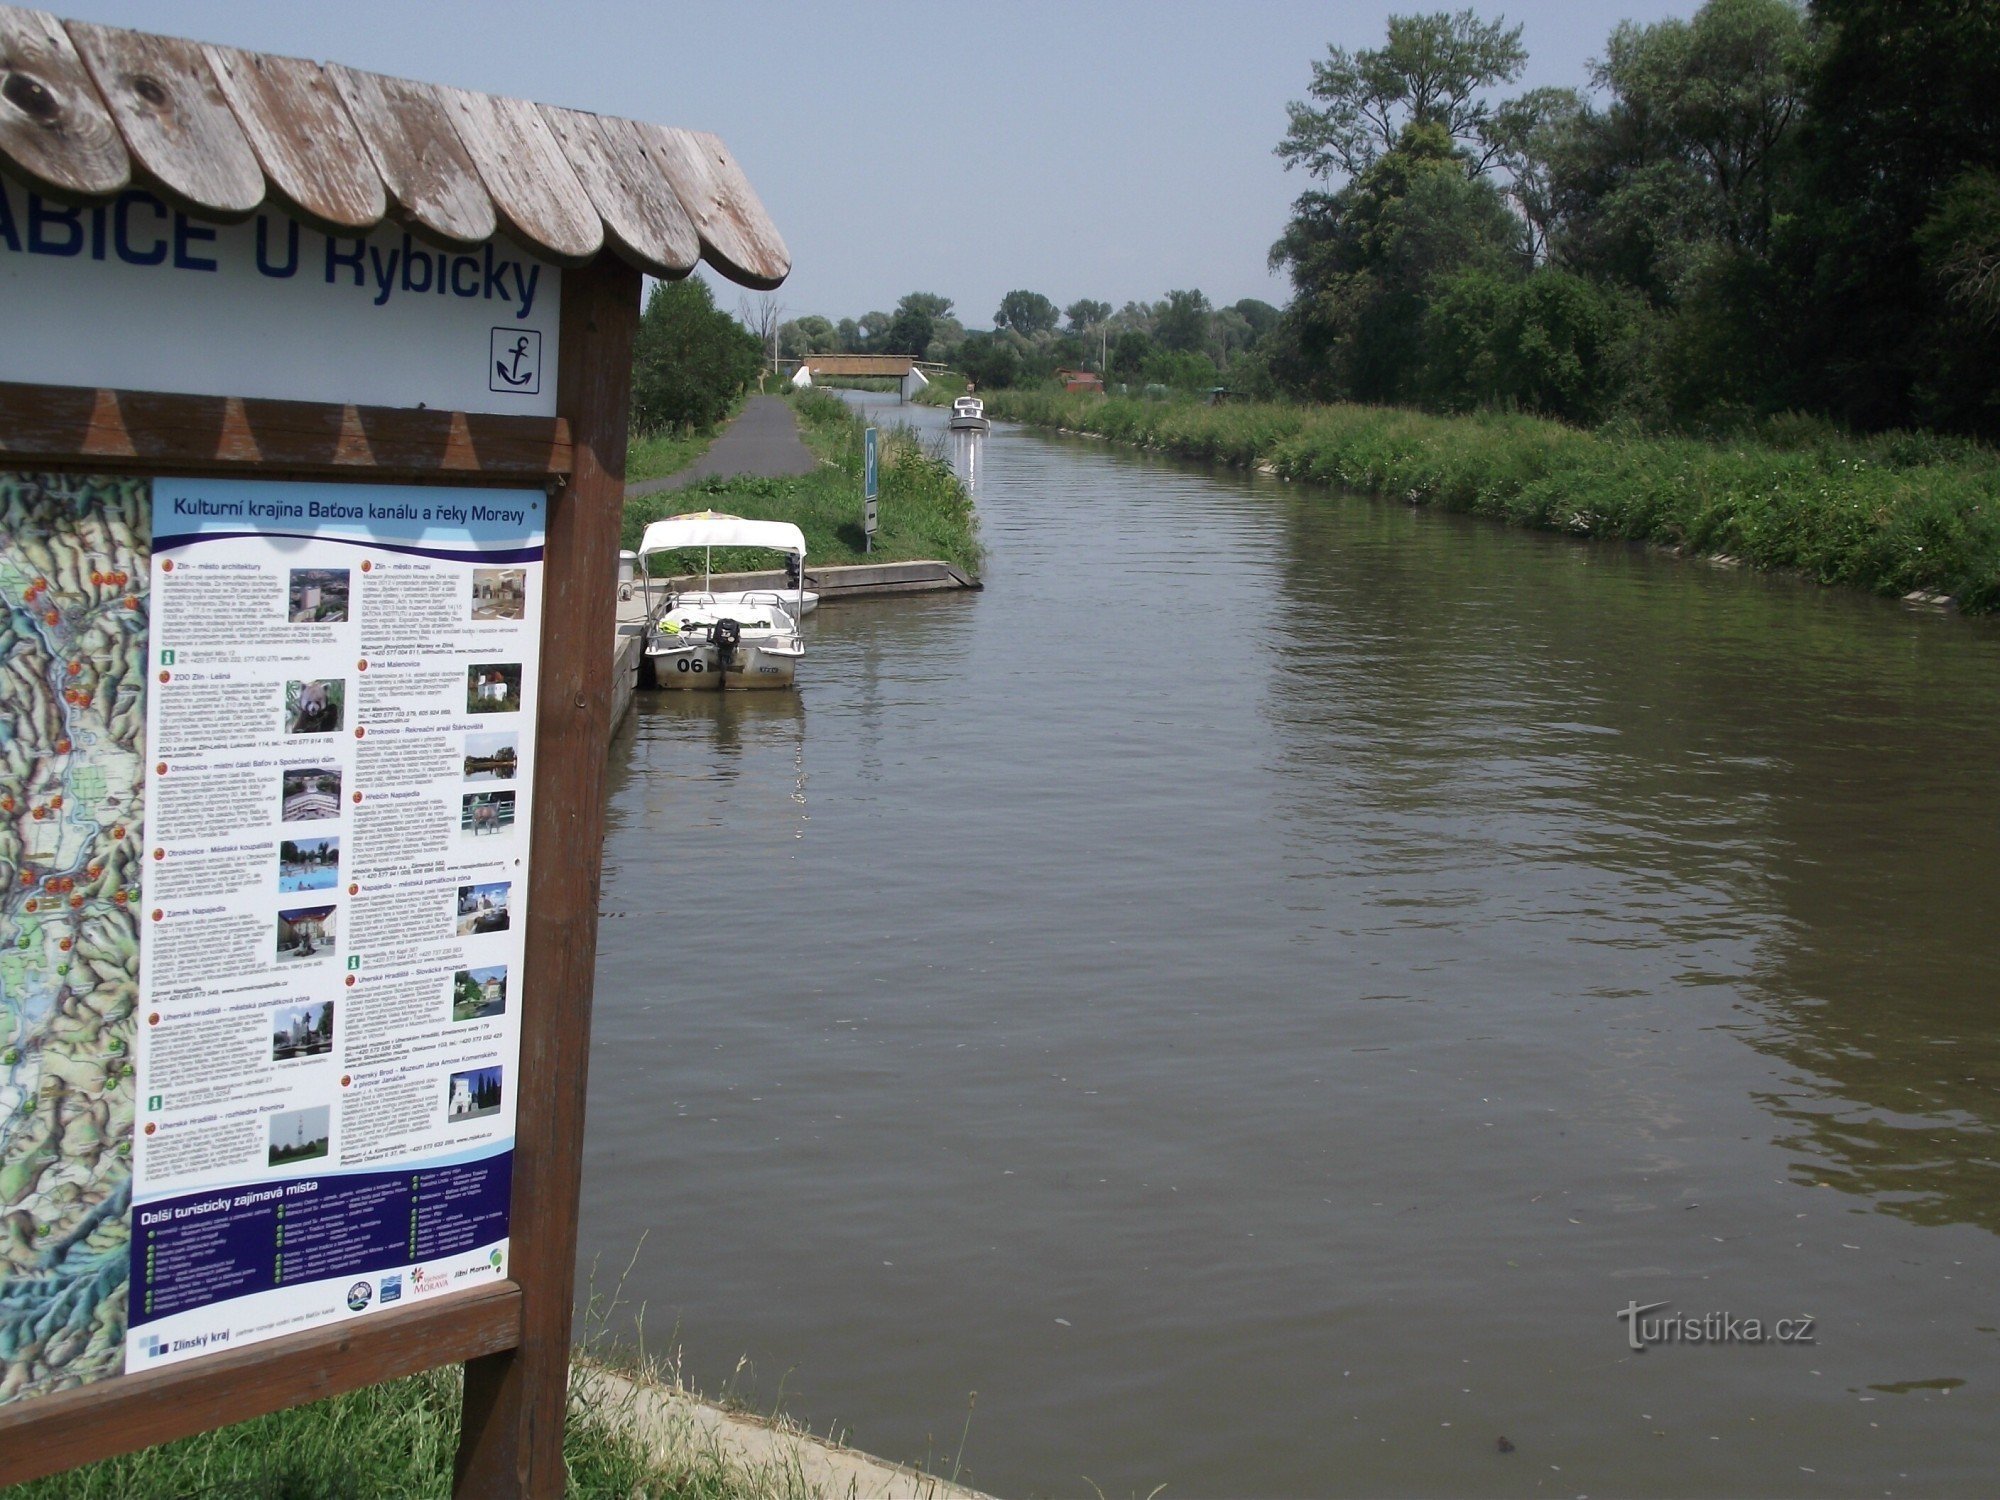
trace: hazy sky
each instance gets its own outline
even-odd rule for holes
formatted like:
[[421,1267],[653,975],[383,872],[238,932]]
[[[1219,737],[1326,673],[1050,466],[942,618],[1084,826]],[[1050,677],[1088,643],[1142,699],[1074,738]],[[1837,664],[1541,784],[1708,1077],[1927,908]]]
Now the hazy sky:
[[[1218,304],[1251,295],[1282,304],[1288,290],[1264,260],[1305,180],[1271,155],[1285,128],[1285,101],[1305,96],[1311,62],[1330,45],[1379,46],[1387,14],[1427,9],[1426,1],[1329,3],[987,3],[691,3],[351,0],[311,7],[223,0],[41,0],[59,13],[713,131],[729,142],[789,243],[796,269],[777,297],[788,315],[858,316],[918,289],[951,296],[967,326],[987,326],[1002,293],[1023,286],[1055,298],[1156,299],[1170,288],[1200,287]],[[1521,86],[1582,83],[1616,20],[1692,14],[1696,0],[1517,0],[1477,9],[1523,23],[1531,63]],[[724,307],[736,306],[735,289],[717,288]]]

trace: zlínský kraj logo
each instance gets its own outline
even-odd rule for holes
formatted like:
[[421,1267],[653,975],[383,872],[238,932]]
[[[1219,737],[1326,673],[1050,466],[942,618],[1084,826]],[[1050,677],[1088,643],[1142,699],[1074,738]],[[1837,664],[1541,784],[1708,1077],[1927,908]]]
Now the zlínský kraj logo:
[[1816,1342],[1816,1316],[1806,1315],[1770,1320],[1718,1311],[1697,1315],[1663,1311],[1671,1305],[1665,1300],[1648,1304],[1630,1302],[1615,1315],[1625,1325],[1628,1348],[1642,1354],[1651,1346],[1667,1344],[1812,1344]]

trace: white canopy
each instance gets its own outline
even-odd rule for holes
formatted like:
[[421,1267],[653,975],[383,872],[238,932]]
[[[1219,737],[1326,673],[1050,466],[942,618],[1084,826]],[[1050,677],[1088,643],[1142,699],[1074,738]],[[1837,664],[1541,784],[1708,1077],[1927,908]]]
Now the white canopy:
[[749,519],[706,510],[668,518],[650,524],[643,533],[640,555],[681,548],[750,547],[787,551],[803,558],[806,545],[801,530],[793,523]]

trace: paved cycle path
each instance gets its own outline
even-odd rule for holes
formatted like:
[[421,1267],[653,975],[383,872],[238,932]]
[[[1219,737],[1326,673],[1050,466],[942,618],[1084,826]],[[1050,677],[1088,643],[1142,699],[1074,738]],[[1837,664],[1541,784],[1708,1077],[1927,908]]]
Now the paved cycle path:
[[728,426],[699,460],[676,474],[627,486],[628,499],[679,489],[705,478],[781,477],[810,473],[818,467],[818,461],[799,437],[796,416],[789,402],[780,397],[763,395],[752,397],[741,414]]

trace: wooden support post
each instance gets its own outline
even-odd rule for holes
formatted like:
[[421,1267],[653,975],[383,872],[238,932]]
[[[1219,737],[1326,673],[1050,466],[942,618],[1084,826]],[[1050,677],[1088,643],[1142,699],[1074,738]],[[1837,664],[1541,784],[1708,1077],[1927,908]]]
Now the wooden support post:
[[556,405],[575,445],[573,477],[551,510],[544,565],[544,608],[533,837],[521,1013],[521,1044],[508,1271],[523,1293],[520,1346],[468,1362],[454,1493],[461,1500],[546,1500],[564,1493],[564,1432],[604,810],[603,806],[632,352],[639,308],[640,273],[606,255],[585,268],[564,272]]

